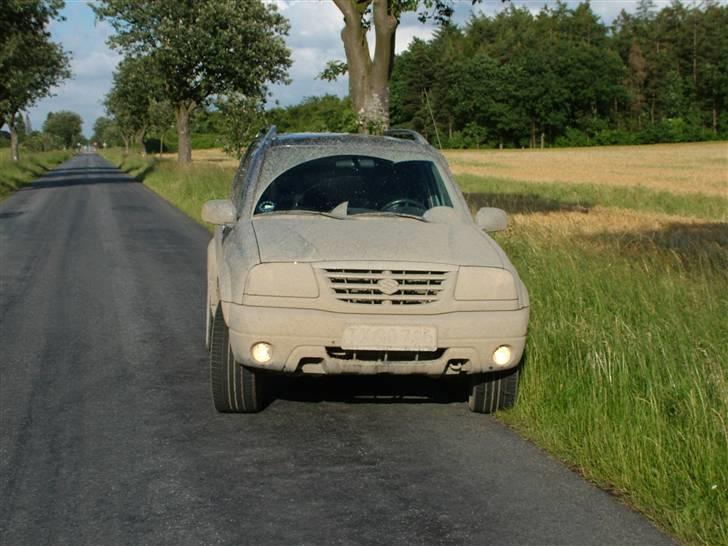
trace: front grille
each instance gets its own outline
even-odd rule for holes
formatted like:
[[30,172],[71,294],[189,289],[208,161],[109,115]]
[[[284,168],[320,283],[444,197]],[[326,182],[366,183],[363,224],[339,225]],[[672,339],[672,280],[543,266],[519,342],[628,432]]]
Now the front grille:
[[447,278],[447,271],[417,270],[346,269],[325,269],[324,272],[337,299],[345,302],[357,304],[386,305],[411,305],[432,303],[438,300]]

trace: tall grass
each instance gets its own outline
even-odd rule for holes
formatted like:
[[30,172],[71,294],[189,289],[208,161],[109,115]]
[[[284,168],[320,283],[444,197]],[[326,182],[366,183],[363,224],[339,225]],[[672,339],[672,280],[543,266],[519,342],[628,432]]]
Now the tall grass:
[[[532,228],[527,231],[516,228],[500,239],[530,289],[532,314],[528,342],[528,356],[518,406],[500,417],[604,487],[624,496],[629,503],[684,540],[707,544],[728,544],[728,330],[728,277],[725,269],[686,267],[685,257],[655,247],[650,251],[631,256],[621,253],[616,241],[612,252],[587,248],[570,240],[547,238]],[[701,248],[695,248],[695,258],[704,264],[728,263],[725,255],[700,257]]]
[[[635,234],[612,231],[581,233],[526,220],[531,214],[580,210],[599,205],[720,219],[725,211],[698,196],[667,194],[654,201],[655,191],[527,183],[459,177],[474,206],[490,204],[518,213],[513,228],[497,236],[529,287],[532,309],[525,370],[518,405],[514,410],[501,413],[499,417],[601,486],[616,493],[668,531],[689,543],[728,544],[728,329],[728,224],[718,222],[695,224],[670,223],[663,233]],[[182,169],[170,162],[151,163],[131,158],[122,167],[144,178],[146,184],[196,219],[205,200],[227,196],[234,169],[202,164]]]
[[0,200],[4,199],[18,189],[34,180],[50,169],[66,160],[72,156],[72,152],[60,150],[45,152],[29,152],[21,153],[21,159],[17,162],[11,161],[10,149],[0,149]]

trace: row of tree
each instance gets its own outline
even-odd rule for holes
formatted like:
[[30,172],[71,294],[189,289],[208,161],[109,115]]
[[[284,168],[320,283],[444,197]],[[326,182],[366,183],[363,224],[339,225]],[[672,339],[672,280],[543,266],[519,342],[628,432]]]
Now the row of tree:
[[51,41],[48,27],[51,21],[59,19],[59,13],[64,4],[61,0],[5,0],[2,5],[2,15],[0,19],[0,125],[7,124],[10,134],[11,154],[12,160],[19,161],[19,146],[18,125],[23,123],[22,112],[32,106],[39,100],[49,95],[53,87],[70,76],[68,53],[64,51],[60,45]]
[[[46,151],[60,149],[72,149],[87,144],[87,140],[82,133],[83,120],[78,113],[69,111],[59,111],[57,112],[49,112],[42,126],[42,130],[33,130],[29,116],[18,116],[15,122],[14,130],[16,143],[20,144],[29,151]],[[3,144],[7,146],[7,139]]]
[[178,161],[185,164],[191,161],[190,119],[195,112],[214,103],[231,125],[229,134],[240,133],[245,140],[251,125],[245,119],[256,114],[262,107],[269,83],[286,81],[291,55],[283,40],[289,29],[287,21],[272,4],[258,0],[243,0],[180,2],[173,0],[162,0],[152,3],[133,0],[104,0],[92,6],[98,18],[109,22],[116,32],[109,40],[110,45],[123,52],[124,58],[115,71],[112,88],[105,100],[106,109],[127,149],[132,142],[141,147],[147,132],[151,130],[162,133],[174,116],[177,130]]
[[448,146],[512,145],[524,146],[630,143],[706,139],[728,134],[728,6],[709,0],[688,7],[678,0],[658,11],[651,0],[642,0],[633,15],[622,11],[610,28],[601,22],[586,2],[572,9],[561,1],[536,13],[511,5],[493,17],[483,15],[472,18],[463,28],[445,24],[430,41],[415,40],[396,61],[391,83],[390,110],[393,125],[415,128]]

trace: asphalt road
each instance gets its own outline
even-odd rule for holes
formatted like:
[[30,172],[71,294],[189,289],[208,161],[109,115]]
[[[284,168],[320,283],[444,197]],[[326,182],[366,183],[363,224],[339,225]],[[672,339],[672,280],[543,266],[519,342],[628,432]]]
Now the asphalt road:
[[490,417],[468,413],[465,404],[431,381],[351,380],[282,382],[278,399],[260,415],[218,415],[211,405],[204,337],[204,259],[208,233],[148,190],[94,155],[79,155],[0,205],[0,544],[383,544],[665,544],[671,541],[608,494],[598,490]]

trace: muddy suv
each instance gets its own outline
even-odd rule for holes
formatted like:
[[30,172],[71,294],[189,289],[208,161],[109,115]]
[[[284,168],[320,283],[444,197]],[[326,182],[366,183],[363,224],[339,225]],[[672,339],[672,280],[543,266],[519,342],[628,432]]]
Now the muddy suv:
[[492,238],[485,233],[506,229],[507,217],[501,209],[482,208],[473,219],[442,155],[415,132],[396,129],[383,136],[336,134],[277,134],[274,127],[251,144],[234,178],[230,200],[214,200],[203,205],[202,219],[218,226],[208,247],[207,332],[213,400],[218,412],[259,412],[266,404],[270,374],[420,374],[438,377],[454,374],[469,375],[469,409],[486,413],[514,405],[529,315],[528,293],[510,261]]

